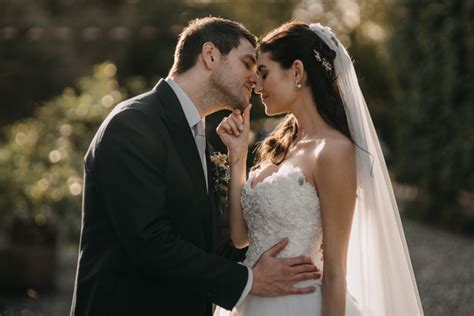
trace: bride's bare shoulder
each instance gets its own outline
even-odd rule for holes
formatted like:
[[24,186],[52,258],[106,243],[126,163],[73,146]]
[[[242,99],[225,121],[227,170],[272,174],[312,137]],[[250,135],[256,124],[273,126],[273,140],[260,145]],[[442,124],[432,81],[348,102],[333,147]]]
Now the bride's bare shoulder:
[[314,158],[313,175],[316,178],[320,178],[323,174],[330,173],[334,173],[335,170],[345,169],[346,170],[350,170],[355,167],[355,153],[354,144],[347,138],[341,135],[332,136],[332,135],[322,139],[315,147],[313,154]]
[[332,135],[322,139],[316,144],[314,149],[313,154],[317,161],[323,163],[328,161],[339,160],[351,159],[351,157],[355,155],[354,144],[347,138],[341,135]]
[[342,136],[340,137],[326,137],[320,142],[314,151],[315,163],[312,169],[312,174],[319,189],[329,186],[334,187],[340,186],[342,182],[354,182],[356,169],[354,144],[348,139]]

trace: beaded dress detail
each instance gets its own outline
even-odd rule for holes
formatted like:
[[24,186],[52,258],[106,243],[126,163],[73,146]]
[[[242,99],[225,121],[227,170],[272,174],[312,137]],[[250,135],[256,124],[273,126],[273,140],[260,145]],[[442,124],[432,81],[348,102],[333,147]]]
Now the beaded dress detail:
[[[289,237],[289,243],[277,256],[281,258],[295,257],[302,255],[311,257],[315,265],[323,272],[322,249],[323,236],[320,205],[318,194],[314,186],[306,180],[301,170],[291,165],[282,165],[278,170],[255,185],[252,183],[255,176],[259,175],[260,168],[250,175],[242,190],[241,201],[244,217],[248,227],[249,241],[249,247],[243,264],[250,268],[254,266],[262,254],[285,237]],[[255,296],[249,293],[240,304],[230,311],[217,307],[214,316],[316,316],[322,314],[322,293],[321,279],[296,282],[293,287],[303,287],[314,286],[317,290],[311,294],[268,297]],[[346,307],[346,315],[357,316],[362,315],[356,302],[347,292]]]
[[[290,165],[283,165],[279,169],[252,188],[253,178],[258,174],[258,170],[250,176],[243,189],[241,197],[241,202],[249,233],[249,246],[244,265],[252,267],[263,253],[285,237],[289,237],[289,243],[278,256],[284,258],[294,257],[304,255],[312,258],[317,266],[322,270],[321,252],[322,232],[319,199],[314,186],[307,181],[300,170]],[[296,285],[308,286],[307,282],[303,282]]]

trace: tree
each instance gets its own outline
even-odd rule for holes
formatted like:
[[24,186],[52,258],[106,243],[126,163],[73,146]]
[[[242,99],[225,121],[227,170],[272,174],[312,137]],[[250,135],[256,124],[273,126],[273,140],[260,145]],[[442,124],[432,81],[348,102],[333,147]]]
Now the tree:
[[390,57],[385,46],[391,26],[390,14],[392,5],[387,1],[341,0],[330,1],[318,0],[303,0],[295,7],[294,16],[300,20],[310,23],[317,22],[331,27],[340,40],[344,44],[353,60],[358,79],[379,136],[385,146],[384,151],[386,160],[390,158],[386,149],[391,148],[394,142],[394,132],[396,128],[392,117],[391,106],[394,102],[392,85],[393,79],[391,75],[392,71],[389,61]]
[[451,225],[463,229],[462,225],[473,225],[470,229],[474,230],[474,221],[462,223],[466,216],[463,212],[460,203],[460,194],[472,194],[474,187],[474,175],[472,167],[474,163],[474,93],[474,63],[472,59],[474,55],[474,6],[471,1],[453,0],[421,0],[401,2],[395,10],[398,20],[390,44],[391,56],[397,78],[397,102],[396,111],[399,124],[396,153],[396,170],[399,180],[418,186],[419,191],[414,208],[418,217],[434,223]]
[[91,140],[99,125],[115,104],[124,98],[124,92],[115,80],[116,66],[110,63],[105,63],[94,67],[94,75],[80,79],[78,92],[71,88],[66,88],[62,94],[38,108],[34,117],[21,120],[6,128],[7,142],[0,148],[0,188],[7,194],[2,194],[0,223],[4,228],[7,220],[13,217],[33,218],[37,225],[44,225],[48,220],[55,219],[70,237],[77,237],[80,226],[80,218],[83,170],[83,157]]

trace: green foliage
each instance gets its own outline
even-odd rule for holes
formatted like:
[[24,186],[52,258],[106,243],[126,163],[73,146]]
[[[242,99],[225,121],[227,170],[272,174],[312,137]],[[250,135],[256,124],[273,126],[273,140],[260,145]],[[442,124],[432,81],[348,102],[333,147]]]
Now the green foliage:
[[[0,113],[0,126],[11,123],[2,129],[0,136],[0,231],[4,230],[9,219],[15,216],[33,218],[39,225],[50,219],[57,221],[63,230],[68,231],[71,237],[77,237],[80,226],[80,210],[81,206],[83,158],[93,134],[102,120],[116,102],[123,98],[124,91],[118,89],[119,85],[133,96],[148,89],[161,77],[166,75],[172,64],[174,48],[179,34],[189,20],[210,15],[234,19],[243,22],[251,31],[262,33],[291,18],[292,8],[297,1],[293,0],[256,2],[247,0],[231,2],[172,0],[158,1],[145,0],[140,1],[105,0],[99,1],[56,1],[38,2],[33,5],[22,1],[8,1],[1,5],[4,25],[15,31],[11,35],[0,34],[0,55],[4,61],[0,65],[0,90],[4,106]],[[115,79],[112,64],[97,66],[93,76],[82,78],[77,89],[67,88],[61,93],[64,86],[71,86],[76,78],[83,77],[93,64],[110,59],[120,70]],[[118,27],[126,34],[120,41],[111,36],[113,30]],[[263,117],[263,107],[256,111]]]
[[93,76],[80,79],[78,93],[71,88],[66,88],[61,95],[48,102],[38,109],[34,117],[19,121],[5,129],[7,140],[0,148],[0,187],[4,193],[0,201],[0,224],[5,225],[9,217],[19,216],[34,219],[39,226],[50,219],[57,220],[62,228],[71,236],[77,236],[80,226],[80,218],[83,170],[83,157],[98,126],[116,103],[123,99],[124,90],[120,90],[115,78],[116,66],[110,63],[105,63],[95,67]]
[[391,42],[391,53],[398,84],[396,93],[398,102],[395,112],[400,125],[398,129],[396,155],[396,170],[399,180],[416,185],[419,189],[415,210],[418,217],[437,223],[459,226],[463,216],[459,196],[474,191],[474,176],[472,169],[474,162],[474,93],[474,63],[472,57],[474,53],[474,6],[472,1],[450,0],[410,1],[399,5],[395,11],[398,18]]
[[94,64],[109,60],[119,67],[118,81],[122,83],[127,81],[129,77],[141,76],[148,86],[154,85],[157,79],[166,75],[172,64],[175,45],[179,34],[191,19],[212,15],[234,19],[243,23],[253,32],[260,34],[291,18],[293,8],[297,0],[262,1],[240,0],[233,1],[143,0],[119,0],[43,1],[7,0],[0,3],[0,59],[0,93],[3,105],[0,109],[0,126],[33,114],[38,104],[59,94],[65,86],[73,84],[77,78],[84,76]]
[[[308,22],[320,22],[331,26],[353,56],[360,83],[379,134],[391,152],[390,159],[398,180],[420,188],[415,211],[420,218],[439,222],[461,220],[459,194],[473,201],[474,179],[472,168],[474,161],[474,89],[473,68],[474,44],[473,5],[471,1],[429,0],[395,2],[299,0],[263,1],[240,0],[232,1],[143,0],[139,1],[113,0],[52,1],[34,2],[10,0],[1,5],[5,25],[17,29],[17,36],[0,38],[0,90],[4,106],[0,111],[0,125],[31,115],[36,106],[35,116],[14,123],[3,130],[0,149],[0,231],[4,228],[8,218],[14,215],[31,217],[41,224],[48,218],[56,219],[65,230],[76,236],[79,229],[82,186],[82,160],[93,134],[104,117],[125,93],[135,95],[150,88],[160,77],[165,76],[171,66],[178,34],[190,19],[211,15],[233,19],[241,22],[259,36],[293,17]],[[268,130],[263,107],[258,97],[254,97],[252,115],[255,140],[261,139]],[[110,59],[120,70],[115,79],[115,66],[110,63],[97,66],[92,76],[82,78],[77,89],[66,88],[59,97],[51,98],[87,72],[91,65]],[[220,112],[208,119],[208,134],[216,150],[225,151],[213,130],[225,113]],[[119,40],[110,37],[116,26],[128,35]],[[91,28],[98,32],[95,39],[86,38]]]
[[391,153],[393,146],[397,125],[392,114],[391,106],[394,102],[393,87],[393,79],[389,53],[385,45],[391,29],[391,20],[392,2],[381,1],[343,0],[330,1],[318,0],[301,0],[294,11],[295,17],[308,23],[317,22],[330,26],[340,40],[344,44],[353,60],[358,79],[380,139],[383,145],[386,160],[390,167],[392,157]]

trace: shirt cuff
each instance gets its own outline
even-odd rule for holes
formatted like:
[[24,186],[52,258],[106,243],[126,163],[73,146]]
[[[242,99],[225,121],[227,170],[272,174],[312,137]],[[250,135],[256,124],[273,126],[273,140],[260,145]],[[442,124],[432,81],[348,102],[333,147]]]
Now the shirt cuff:
[[247,283],[240,297],[240,298],[235,305],[235,307],[238,307],[247,296],[249,293],[252,287],[253,283],[253,273],[251,268],[247,267],[248,271],[248,276]]

